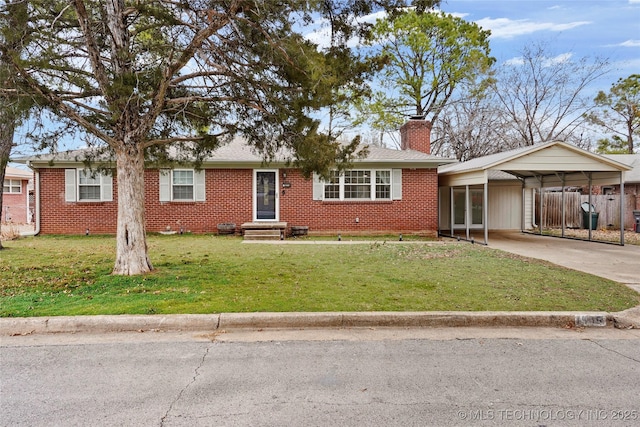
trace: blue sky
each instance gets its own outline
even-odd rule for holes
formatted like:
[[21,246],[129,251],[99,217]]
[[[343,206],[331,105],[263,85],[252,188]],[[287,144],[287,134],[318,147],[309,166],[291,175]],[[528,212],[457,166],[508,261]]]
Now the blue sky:
[[574,58],[591,57],[595,56],[609,59],[614,69],[611,74],[599,80],[591,90],[608,90],[612,83],[633,73],[640,73],[640,0],[563,0],[559,1],[535,0],[445,0],[440,6],[443,11],[462,17],[466,20],[475,22],[485,29],[491,30],[492,34],[490,41],[493,56],[497,59],[498,64],[516,58],[520,49],[527,44],[540,41],[547,43],[554,57],[562,54],[571,53]]
[[[540,42],[546,42],[550,49],[549,55],[554,57],[565,54],[571,54],[575,59],[587,56],[608,58],[613,66],[613,71],[593,84],[588,90],[595,96],[598,90],[608,91],[612,83],[633,73],[640,73],[640,0],[525,0],[444,0],[440,8],[447,13],[451,13],[477,23],[482,27],[492,31],[491,42],[492,55],[497,59],[498,64],[518,57],[518,53],[525,45]],[[316,32],[317,28],[307,27],[309,38],[318,42],[327,36],[322,31]],[[61,142],[61,149],[74,148],[84,143],[72,138]],[[19,130],[16,136],[19,141],[24,137]],[[376,14],[368,20],[373,21],[380,14]]]

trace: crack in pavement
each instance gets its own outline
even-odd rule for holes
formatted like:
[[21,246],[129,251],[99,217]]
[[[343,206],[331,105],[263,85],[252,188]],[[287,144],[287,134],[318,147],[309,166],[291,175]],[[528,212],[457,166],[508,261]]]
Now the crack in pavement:
[[603,349],[618,355],[629,360],[640,363],[640,360],[630,356],[628,356],[615,350],[609,348],[598,342],[591,339],[586,340],[595,344]]
[[211,347],[209,344],[206,348],[204,353],[197,367],[195,368],[193,377],[192,377],[191,381],[182,388],[176,397],[171,403],[168,409],[160,421],[160,427],[164,426],[165,421],[173,409],[174,405],[180,400],[183,394],[191,385],[195,383],[199,375],[199,370],[204,364],[205,360],[209,353]]

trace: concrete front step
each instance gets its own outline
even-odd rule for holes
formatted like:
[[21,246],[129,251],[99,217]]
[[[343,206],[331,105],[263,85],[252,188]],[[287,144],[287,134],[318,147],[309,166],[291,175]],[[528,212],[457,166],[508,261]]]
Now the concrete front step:
[[279,222],[273,223],[248,223],[242,224],[243,235],[245,240],[279,240],[286,234],[287,223]]
[[277,229],[273,230],[245,230],[244,235],[245,240],[281,240],[281,231]]

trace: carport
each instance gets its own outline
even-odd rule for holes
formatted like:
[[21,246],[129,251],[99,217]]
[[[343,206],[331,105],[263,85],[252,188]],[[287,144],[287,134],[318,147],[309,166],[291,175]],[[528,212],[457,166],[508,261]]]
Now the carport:
[[[565,209],[564,196],[566,187],[588,187],[590,207],[593,186],[608,185],[620,185],[622,199],[624,195],[624,173],[632,168],[624,164],[561,141],[554,141],[495,154],[439,168],[439,235],[475,241],[472,235],[481,232],[484,245],[489,243],[489,230],[511,230],[532,231],[543,235],[544,219],[542,212],[545,191],[551,188],[562,193],[562,218],[561,237],[565,237]],[[620,207],[621,224],[624,224],[624,198]],[[624,245],[624,227],[620,229],[620,245]],[[590,220],[587,240],[592,240],[592,228]],[[539,192],[539,201],[536,205],[535,191]],[[538,209],[540,221],[536,225],[536,213]]]

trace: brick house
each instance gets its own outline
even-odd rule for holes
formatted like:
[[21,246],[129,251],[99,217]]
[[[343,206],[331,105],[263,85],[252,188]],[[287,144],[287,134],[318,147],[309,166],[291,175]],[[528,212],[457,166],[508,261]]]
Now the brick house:
[[[298,170],[280,160],[267,164],[239,139],[221,147],[205,160],[200,170],[181,165],[171,169],[146,169],[145,176],[146,229],[151,232],[186,231],[197,233],[216,232],[218,224],[235,223],[238,231],[253,224],[265,225],[274,224],[288,235],[292,227],[307,227],[310,234],[337,234],[410,233],[436,235],[438,227],[438,166],[456,161],[430,154],[430,122],[422,120],[410,120],[401,129],[401,150],[370,147],[368,156],[355,162],[353,168],[325,183],[316,176],[306,181]],[[108,174],[93,174],[85,170],[78,152],[22,158],[36,173],[37,233],[52,234],[115,233],[117,209],[117,178]]]
[[5,176],[3,184],[3,198],[2,211],[0,217],[1,223],[27,224],[31,222],[31,207],[29,201],[29,183],[34,174],[30,171],[7,166],[5,170]]
[[[632,205],[634,210],[640,210],[640,154],[612,154],[608,155],[605,155],[605,157],[624,163],[632,167],[632,169],[625,173],[624,188],[626,197],[635,202]],[[620,185],[604,186],[601,189],[602,194],[620,194]]]

